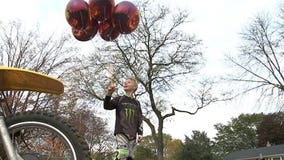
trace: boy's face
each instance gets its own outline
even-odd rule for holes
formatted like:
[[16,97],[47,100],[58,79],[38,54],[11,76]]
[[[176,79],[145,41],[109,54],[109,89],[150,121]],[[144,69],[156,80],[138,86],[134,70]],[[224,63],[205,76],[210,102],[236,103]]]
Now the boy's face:
[[133,92],[137,89],[137,85],[135,81],[131,79],[126,79],[123,86],[125,91],[129,91]]

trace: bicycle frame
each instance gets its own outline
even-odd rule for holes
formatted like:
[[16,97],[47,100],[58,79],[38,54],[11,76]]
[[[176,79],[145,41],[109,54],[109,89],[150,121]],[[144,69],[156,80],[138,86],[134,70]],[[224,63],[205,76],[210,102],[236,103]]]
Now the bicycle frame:
[[1,112],[2,115],[0,115],[0,136],[3,143],[3,146],[7,156],[9,160],[24,160],[17,154],[16,150],[15,150],[10,137],[9,134],[8,130],[5,123],[5,118]]

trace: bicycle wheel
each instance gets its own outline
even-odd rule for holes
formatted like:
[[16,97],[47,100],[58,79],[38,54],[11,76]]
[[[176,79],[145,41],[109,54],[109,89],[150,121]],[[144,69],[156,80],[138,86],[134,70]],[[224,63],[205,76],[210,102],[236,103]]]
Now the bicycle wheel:
[[91,160],[90,155],[87,143],[83,139],[74,129],[68,125],[61,119],[52,115],[47,113],[37,112],[25,112],[23,113],[19,113],[13,116],[6,119],[6,124],[8,128],[12,141],[19,155],[25,160]]

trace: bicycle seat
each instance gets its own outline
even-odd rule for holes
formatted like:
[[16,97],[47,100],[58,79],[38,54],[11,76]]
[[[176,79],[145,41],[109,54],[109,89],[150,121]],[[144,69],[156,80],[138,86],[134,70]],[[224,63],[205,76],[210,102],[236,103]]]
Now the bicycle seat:
[[64,87],[63,83],[59,80],[57,79],[42,73],[33,71],[31,70],[16,68],[8,67],[4,66],[0,66],[0,91],[16,90],[27,91],[34,91],[39,92],[56,94],[60,94],[64,92]]

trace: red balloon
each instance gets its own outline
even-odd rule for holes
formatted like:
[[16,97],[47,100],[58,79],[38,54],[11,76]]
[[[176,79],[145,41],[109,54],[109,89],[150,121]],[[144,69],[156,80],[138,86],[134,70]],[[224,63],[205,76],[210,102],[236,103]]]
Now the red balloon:
[[89,8],[88,3],[83,0],[70,0],[67,5],[65,11],[65,16],[67,21],[71,26],[72,27],[78,29],[86,28],[88,23],[89,17]]
[[140,19],[139,12],[136,6],[130,2],[128,1],[123,1],[116,5],[114,10],[113,17],[114,23],[116,28],[118,28],[119,32],[124,34],[128,34],[134,31],[137,27],[139,23]]
[[89,0],[89,10],[91,18],[92,18],[96,19],[101,22],[110,19],[113,12],[113,11],[115,4],[114,0]]
[[97,20],[93,20],[93,19],[89,21],[88,26],[84,29],[80,29],[72,28],[72,33],[75,38],[80,41],[87,41],[92,39],[97,33],[99,25],[98,24]]
[[106,21],[105,21],[99,24],[99,33],[102,39],[107,40],[105,41],[110,41],[116,39],[120,34],[120,32],[112,25],[112,21],[110,20]]

